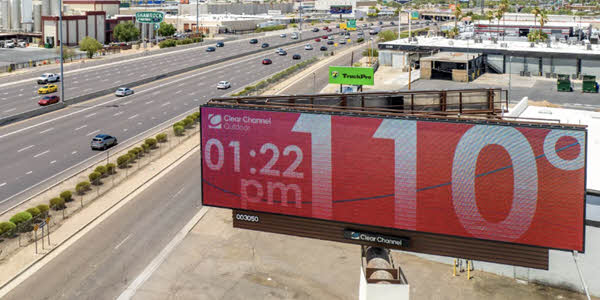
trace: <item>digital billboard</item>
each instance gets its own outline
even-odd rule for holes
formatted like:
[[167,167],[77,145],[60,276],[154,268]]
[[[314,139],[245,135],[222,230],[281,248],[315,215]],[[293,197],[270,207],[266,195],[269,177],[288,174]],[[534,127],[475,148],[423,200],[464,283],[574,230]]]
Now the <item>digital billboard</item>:
[[351,14],[352,12],[352,5],[331,5],[330,8],[330,13],[333,14]]
[[203,106],[201,112],[203,204],[207,205],[350,223],[552,248],[582,251],[584,243],[584,206],[587,131],[578,127],[555,127],[509,123],[477,123],[473,121],[444,121],[432,119],[415,120],[327,114],[238,109]]

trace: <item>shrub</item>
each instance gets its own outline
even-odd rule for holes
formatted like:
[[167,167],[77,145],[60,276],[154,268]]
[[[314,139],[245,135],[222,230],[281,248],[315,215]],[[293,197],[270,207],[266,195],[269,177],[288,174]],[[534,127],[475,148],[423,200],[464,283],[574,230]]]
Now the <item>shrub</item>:
[[128,155],[130,156],[130,161],[133,162],[138,158],[138,152],[137,148],[134,148],[128,151]]
[[161,133],[156,135],[156,141],[159,143],[163,143],[167,142],[167,134],[165,133]]
[[144,153],[146,153],[150,152],[150,146],[148,144],[144,143],[140,145],[142,146],[141,147]]
[[182,136],[184,134],[184,130],[185,130],[183,126],[174,126],[173,128],[175,135],[180,136]]
[[145,140],[145,144],[151,149],[155,149],[157,144],[157,139],[153,138],[149,138]]
[[33,218],[35,218],[39,216],[41,212],[40,211],[37,207],[33,207],[26,210],[26,211],[31,214]]
[[278,30],[286,29],[287,27],[287,25],[283,24],[284,25],[279,25],[269,26],[258,28],[254,31],[257,33],[264,32]]
[[96,172],[100,173],[101,177],[105,177],[105,176],[107,172],[106,167],[102,165],[95,167],[95,172]]
[[194,121],[193,120],[189,118],[186,118],[182,120],[183,126],[186,129],[190,128]]
[[61,210],[66,208],[65,202],[63,198],[57,197],[56,198],[52,198],[49,202],[50,203],[50,207],[54,209],[55,210]]
[[116,173],[116,165],[113,163],[108,163],[106,166],[106,173],[107,175],[111,175]]
[[378,50],[374,49],[372,49],[368,48],[363,51],[362,55],[365,56],[377,57],[378,55]]
[[16,227],[16,224],[12,223],[14,222],[7,221],[9,222],[1,222],[0,225],[0,235],[13,231]]
[[144,155],[144,151],[143,148],[139,147],[135,147],[134,149],[131,149],[135,151],[138,157],[142,157]]
[[93,185],[98,185],[102,182],[100,182],[101,173],[94,171],[88,175],[88,177],[90,181]]
[[161,41],[159,44],[159,48],[175,47],[176,45],[176,41],[172,39],[166,39],[168,40]]
[[64,202],[69,202],[73,201],[72,196],[72,192],[68,190],[66,190],[60,193],[60,198],[62,198],[66,201]]
[[360,37],[362,38],[358,38],[356,41],[357,43],[361,43],[364,42],[364,38]]
[[91,189],[91,184],[87,181],[82,181],[77,184],[75,189],[78,194],[81,195],[86,194],[84,193]]
[[39,208],[39,210],[42,215],[46,215],[49,210],[49,206],[45,204],[41,204],[36,207],[38,210]]
[[19,224],[30,220],[33,217],[32,214],[26,211],[22,212],[20,212],[16,214],[12,217],[10,218],[10,222],[14,223],[15,225],[19,226]]
[[182,121],[184,120],[180,121],[179,121],[173,124],[175,125],[172,126],[176,127],[174,126],[180,126],[185,127],[185,123]]
[[122,155],[117,158],[117,164],[119,167],[120,168],[124,168],[128,167],[128,164],[130,161],[131,160],[129,155],[125,154],[126,155]]

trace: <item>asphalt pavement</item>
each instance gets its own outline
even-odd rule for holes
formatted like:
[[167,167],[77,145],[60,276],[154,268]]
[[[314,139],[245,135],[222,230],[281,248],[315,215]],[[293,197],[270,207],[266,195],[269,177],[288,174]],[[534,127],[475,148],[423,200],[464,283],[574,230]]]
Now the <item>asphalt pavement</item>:
[[[105,156],[100,152],[91,150],[89,146],[90,140],[95,134],[104,133],[116,136],[121,144],[135,136],[196,108],[213,97],[222,96],[235,90],[274,74],[301,61],[317,55],[324,55],[317,49],[326,42],[310,41],[315,50],[304,50],[304,42],[291,47],[284,47],[288,53],[287,57],[276,55],[273,50],[208,67],[144,85],[136,89],[134,95],[121,98],[109,95],[55,112],[0,128],[0,162],[3,166],[0,172],[0,213],[28,196],[57,180],[54,176],[61,176],[71,167],[94,156]],[[232,88],[228,90],[216,90],[216,83],[222,80],[231,81]],[[262,58],[271,58],[273,65],[261,65]],[[302,55],[302,60],[292,60],[292,55],[297,53]],[[337,49],[343,49],[349,45],[342,45]],[[336,51],[329,45],[329,50]]]
[[115,299],[125,289],[165,246],[172,238],[199,210],[199,199],[201,195],[200,180],[200,156],[198,150],[192,155],[91,230],[6,295],[3,299]]
[[[118,61],[89,67],[79,66],[81,67],[65,72],[65,99],[71,99],[79,96],[86,95],[120,85],[126,86],[130,83],[143,79],[154,77],[170,72],[184,69],[191,66],[198,65],[260,49],[262,43],[268,43],[272,48],[284,43],[292,41],[289,34],[285,39],[275,35],[258,38],[258,44],[249,44],[248,39],[225,42],[225,47],[217,47],[215,52],[205,52],[206,48],[211,45],[183,49],[161,54],[152,54],[124,61]],[[0,118],[9,116],[39,108],[37,101],[44,95],[38,95],[37,91],[41,85],[37,84],[35,78],[31,78],[14,81],[7,77],[0,86]],[[329,33],[306,31],[302,33],[302,38],[333,34],[339,29]],[[60,95],[60,83],[58,83],[59,89],[55,94]]]

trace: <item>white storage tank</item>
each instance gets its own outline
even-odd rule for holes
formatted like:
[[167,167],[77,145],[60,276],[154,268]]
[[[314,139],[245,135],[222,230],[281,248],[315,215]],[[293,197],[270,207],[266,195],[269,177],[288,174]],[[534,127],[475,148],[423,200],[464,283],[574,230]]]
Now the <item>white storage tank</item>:
[[53,16],[58,16],[59,14],[59,12],[60,0],[49,0],[50,2],[50,15]]
[[1,28],[6,30],[10,29],[10,18],[9,11],[10,7],[9,2],[8,0],[0,0],[0,17],[1,21],[0,26]]
[[40,4],[35,4],[33,7],[33,19],[34,23],[33,30],[35,32],[41,32],[41,21],[42,9],[42,5]]
[[41,0],[41,15],[44,16],[50,16],[50,0]]
[[20,0],[12,0],[11,3],[11,30],[15,30],[16,31],[20,30],[21,26],[20,21],[21,20],[20,15]]

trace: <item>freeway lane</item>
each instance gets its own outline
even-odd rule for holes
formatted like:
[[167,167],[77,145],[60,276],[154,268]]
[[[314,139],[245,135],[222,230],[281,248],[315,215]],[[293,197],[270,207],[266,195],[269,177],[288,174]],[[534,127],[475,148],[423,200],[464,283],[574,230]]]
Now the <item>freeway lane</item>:
[[[61,111],[25,121],[18,124],[0,128],[0,162],[3,166],[0,173],[0,212],[19,202],[22,198],[16,195],[40,183],[58,173],[97,154],[89,149],[90,138],[98,132],[116,135],[121,143],[134,136],[194,108],[212,97],[221,96],[231,91],[216,90],[215,85],[219,80],[230,80],[234,89],[241,88],[253,82],[273,74],[299,62],[290,57],[296,53],[301,54],[303,60],[315,55],[323,55],[320,50],[303,51],[303,43],[293,47],[284,48],[288,51],[288,56],[279,56],[270,51],[267,55],[259,54],[195,71],[165,80],[149,84],[136,90],[136,95],[120,98],[109,95],[82,105],[75,105]],[[273,65],[262,65],[261,61],[264,56],[273,59]],[[325,42],[317,43],[311,43],[316,49]]]
[[165,246],[172,238],[198,211],[201,194],[200,185],[200,155],[197,149],[193,154],[91,230],[6,295],[3,299],[115,299],[125,289]]
[[[265,42],[275,47],[283,43],[291,41],[289,37],[270,36],[259,38],[259,44],[249,44],[248,39],[226,42],[224,48],[219,48],[214,52],[205,52],[206,46],[186,49],[179,52],[170,52],[166,54],[153,55],[120,62],[112,63],[69,71],[65,75],[65,98],[70,99],[78,96],[85,95],[119,85],[126,85],[131,82],[160,75],[169,72],[183,69],[187,67],[204,63],[260,49],[261,44]],[[0,90],[0,118],[14,115],[23,112],[38,108],[37,101],[42,97],[36,93],[40,86],[33,80],[26,80],[22,82],[6,85]],[[314,33],[306,30],[301,36],[306,37],[320,36],[322,32]],[[55,94],[60,95],[60,90]]]

